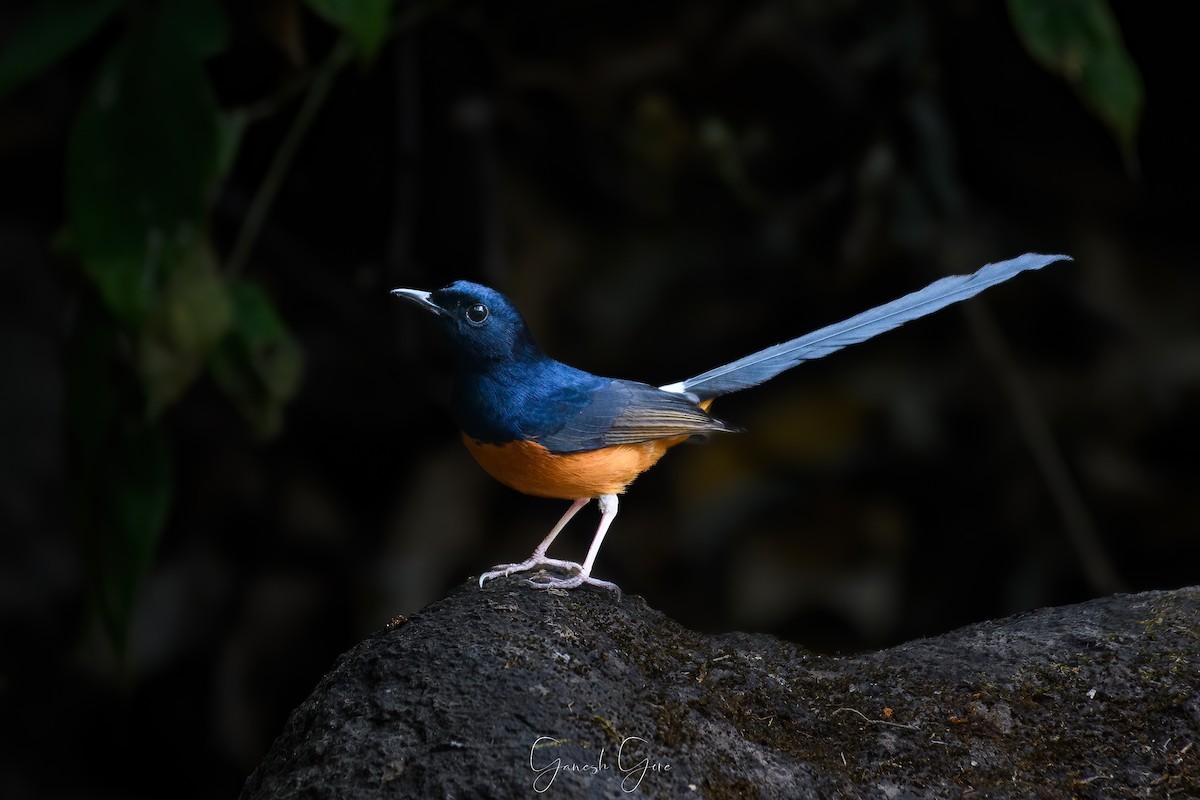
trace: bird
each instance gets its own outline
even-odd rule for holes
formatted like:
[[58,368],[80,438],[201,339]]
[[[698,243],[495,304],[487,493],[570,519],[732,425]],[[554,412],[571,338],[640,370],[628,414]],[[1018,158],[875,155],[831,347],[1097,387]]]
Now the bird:
[[[786,370],[873,337],[975,295],[1022,272],[1073,259],[1069,256],[1028,253],[1012,259],[988,264],[972,273],[944,277],[921,289],[831,325],[756,352],[693,377],[660,386],[596,375],[553,359],[542,351],[517,307],[496,289],[462,279],[434,291],[395,287],[390,293],[433,314],[454,358],[450,408],[466,448],[483,469],[502,484],[528,495],[570,500],[571,506],[524,561],[496,565],[478,578],[481,590],[488,580],[520,573],[533,573],[525,582],[536,589],[573,589],[587,585],[620,592],[616,584],[591,575],[599,552],[618,510],[618,498],[635,478],[655,464],[669,449],[689,439],[740,430],[709,413],[715,398],[762,384]],[[548,557],[549,548],[571,519],[594,498],[598,502],[601,518],[583,563]]]

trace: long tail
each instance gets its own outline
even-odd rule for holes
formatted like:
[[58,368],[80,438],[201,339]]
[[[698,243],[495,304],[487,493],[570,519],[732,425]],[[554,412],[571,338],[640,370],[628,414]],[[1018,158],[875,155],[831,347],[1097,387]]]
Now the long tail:
[[1029,253],[1010,260],[989,264],[969,275],[951,276],[940,279],[922,289],[837,323],[765,349],[683,381],[661,387],[665,391],[693,394],[701,401],[755,386],[803,362],[825,356],[849,345],[860,342],[975,295],[1024,271],[1038,269],[1055,262],[1073,260],[1068,256]]

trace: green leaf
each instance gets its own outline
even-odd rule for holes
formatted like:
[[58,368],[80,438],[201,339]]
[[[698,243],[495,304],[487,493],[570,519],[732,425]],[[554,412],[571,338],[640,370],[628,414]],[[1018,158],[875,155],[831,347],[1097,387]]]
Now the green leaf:
[[309,7],[328,22],[344,31],[355,43],[363,60],[370,61],[376,56],[387,35],[392,0],[304,0]]
[[73,514],[82,540],[91,597],[119,652],[125,649],[129,621],[141,586],[152,562],[169,507],[172,490],[170,455],[162,429],[139,413],[140,393],[127,357],[126,335],[94,299],[84,302],[67,351],[68,404],[67,418]]
[[245,132],[250,121],[248,116],[243,112],[234,111],[220,115],[218,124],[217,176],[224,179],[231,171],[242,143]]
[[196,60],[202,61],[217,55],[225,46],[228,35],[226,20],[217,4],[210,0],[168,0],[160,10],[154,23],[158,26],[157,34],[188,48]]
[[96,283],[107,305],[122,323],[135,329],[144,322],[160,288],[169,281],[171,271],[199,241],[220,165],[222,121],[202,69],[202,59],[221,46],[224,36],[224,22],[211,0],[176,0],[151,6],[135,19],[126,35],[105,60],[75,123],[68,154],[68,210],[73,242],[89,277]]
[[1083,92],[1097,113],[1115,133],[1127,151],[1134,147],[1144,103],[1142,79],[1136,65],[1124,52],[1107,51],[1095,54],[1083,76]]
[[0,51],[0,98],[22,83],[40,73],[91,36],[113,13],[121,5],[121,0],[44,0],[36,4],[17,30]]
[[226,34],[223,15],[213,0],[168,0],[130,5],[135,13],[124,36],[104,59],[72,132],[67,164],[69,241],[99,293],[83,304],[68,352],[68,435],[71,445],[73,506],[83,539],[92,598],[119,651],[125,648],[129,620],[168,513],[172,491],[170,453],[157,415],[192,383],[231,324],[232,308],[207,238],[207,215],[229,135],[210,91],[201,62],[223,48]]
[[218,272],[215,257],[206,242],[189,249],[177,265],[157,298],[139,338],[137,351],[139,372],[146,392],[149,416],[154,418],[183,395],[202,371],[210,353],[229,329],[232,317],[231,305],[225,285]]
[[233,303],[233,328],[209,360],[210,371],[216,382],[259,436],[265,438],[275,435],[282,427],[284,409],[299,389],[303,373],[303,354],[267,295],[255,285],[245,282],[236,282],[229,288]]
[[1009,0],[1009,11],[1016,30],[1026,48],[1039,63],[1066,79],[1090,108],[1113,132],[1128,159],[1132,160],[1144,102],[1142,78],[1136,64],[1126,49],[1118,25],[1107,0]]
[[170,458],[165,435],[159,425],[140,421],[124,420],[114,442],[114,451],[99,482],[104,494],[93,507],[95,515],[92,523],[104,543],[95,565],[99,570],[96,583],[100,612],[118,648],[123,650],[127,639],[128,625],[141,587],[152,563],[168,513],[172,492],[172,476]]

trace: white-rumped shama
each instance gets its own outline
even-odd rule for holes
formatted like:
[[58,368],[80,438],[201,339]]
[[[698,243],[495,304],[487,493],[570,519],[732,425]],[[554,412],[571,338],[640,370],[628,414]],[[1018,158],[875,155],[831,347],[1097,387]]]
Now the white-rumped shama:
[[[498,481],[525,494],[573,500],[571,506],[525,562],[498,565],[480,577],[480,587],[488,579],[546,567],[564,571],[567,575],[527,581],[536,588],[572,588],[587,584],[617,590],[616,584],[591,577],[591,571],[605,535],[618,510],[617,495],[675,445],[695,435],[737,429],[707,413],[714,398],[755,386],[802,362],[818,358],[968,298],[1023,271],[1039,269],[1069,256],[1028,254],[989,265],[970,275],[945,277],[920,290],[830,326],[752,354],[689,379],[658,387],[638,382],[597,376],[551,359],[540,350],[521,315],[509,300],[491,288],[463,280],[432,292],[397,287],[391,293],[434,313],[455,354],[452,411],[467,447],[479,464]],[[547,550],[571,518],[592,498],[597,498],[602,517],[583,564],[546,557]]]

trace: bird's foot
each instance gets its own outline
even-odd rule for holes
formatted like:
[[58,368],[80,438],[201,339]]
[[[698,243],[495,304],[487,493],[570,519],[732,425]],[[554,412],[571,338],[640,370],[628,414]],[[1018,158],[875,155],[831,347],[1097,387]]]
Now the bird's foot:
[[582,566],[575,562],[565,560],[549,558],[542,556],[532,556],[523,562],[497,565],[491,570],[482,574],[479,579],[479,585],[481,589],[486,581],[501,577],[506,577],[515,573],[528,571],[545,567],[560,569],[570,572],[577,573],[582,570]]
[[540,580],[529,578],[526,583],[536,589],[561,589],[565,590],[577,588],[583,585],[589,585],[613,591],[620,597],[621,589],[614,583],[594,578],[582,571],[581,565],[575,564],[578,570],[575,574],[564,578],[544,578]]

